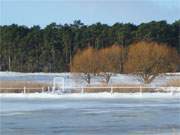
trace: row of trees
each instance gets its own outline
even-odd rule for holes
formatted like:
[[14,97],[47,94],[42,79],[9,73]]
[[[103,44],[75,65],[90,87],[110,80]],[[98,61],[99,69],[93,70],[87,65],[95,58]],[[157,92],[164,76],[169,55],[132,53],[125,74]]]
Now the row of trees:
[[34,26],[30,28],[23,26],[19,26],[14,24],[7,26],[0,26],[0,70],[5,70],[25,72],[62,72],[70,70],[69,66],[72,60],[73,55],[77,52],[78,49],[83,49],[89,47],[99,49],[108,47],[113,44],[117,44],[122,45],[125,49],[131,44],[138,41],[142,40],[147,41],[155,41],[159,43],[164,43],[170,46],[175,48],[180,52],[179,32],[180,26],[180,20],[179,20],[171,24],[166,23],[166,21],[160,21],[158,22],[154,21],[147,23],[143,23],[139,25],[136,25],[128,23],[127,24],[117,23],[111,26],[104,24],[98,23],[87,26],[80,21],[76,21],[72,24],[67,24],[61,25],[54,23],[48,25],[44,28],[40,28],[39,26]]
[[161,73],[171,72],[175,72],[180,64],[180,57],[177,52],[176,49],[169,47],[167,45],[154,42],[140,42],[133,44],[128,48],[124,48],[123,46],[115,45],[114,45],[110,47],[97,50],[97,49],[92,48],[88,48],[84,50],[80,51],[77,52],[73,59],[71,66],[71,71],[74,72],[84,73],[83,76],[89,85],[90,84],[91,76],[94,75],[99,75],[104,77],[106,83],[108,83],[113,73],[132,73],[138,75],[141,80],[145,83],[149,83],[157,76]]

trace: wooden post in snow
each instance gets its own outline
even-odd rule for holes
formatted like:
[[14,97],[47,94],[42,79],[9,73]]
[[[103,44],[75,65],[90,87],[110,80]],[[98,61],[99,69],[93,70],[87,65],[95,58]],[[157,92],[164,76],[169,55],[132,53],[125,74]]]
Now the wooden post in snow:
[[25,95],[26,91],[26,87],[24,85],[24,90],[23,92]]
[[142,96],[142,86],[140,84],[140,96]]
[[113,93],[113,87],[111,85],[111,91],[110,91],[112,95]]

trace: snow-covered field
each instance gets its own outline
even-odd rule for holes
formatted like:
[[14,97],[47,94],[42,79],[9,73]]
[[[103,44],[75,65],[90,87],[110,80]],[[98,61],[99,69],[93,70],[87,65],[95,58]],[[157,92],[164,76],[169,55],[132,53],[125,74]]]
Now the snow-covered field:
[[[75,82],[77,86],[82,86],[86,85],[86,82],[76,75],[69,73],[28,73],[10,72],[0,72],[0,81],[3,80],[14,80],[33,81],[51,83],[52,85],[54,77],[60,77],[65,78],[65,85],[73,85]],[[137,77],[133,75],[123,74],[116,74],[111,77],[109,84],[112,85],[135,85],[142,84],[142,82],[138,81]],[[180,80],[180,73],[167,73],[156,78],[149,86],[159,86],[166,85],[168,81],[173,80]],[[97,77],[93,77],[91,81],[91,85],[96,85],[101,84],[103,83],[102,78]]]

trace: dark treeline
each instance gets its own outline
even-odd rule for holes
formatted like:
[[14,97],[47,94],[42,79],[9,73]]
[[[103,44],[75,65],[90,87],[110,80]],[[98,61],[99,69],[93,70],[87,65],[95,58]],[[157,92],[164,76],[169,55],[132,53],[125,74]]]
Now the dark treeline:
[[111,26],[104,24],[98,23],[87,26],[80,21],[76,21],[72,24],[59,25],[55,23],[52,23],[44,28],[40,28],[40,26],[34,26],[30,28],[25,26],[19,26],[15,24],[9,25],[0,26],[0,70],[5,71],[34,72],[62,72],[69,71],[69,67],[72,58],[78,49],[82,49],[88,47],[98,48],[96,49],[103,48],[109,46],[113,44],[118,44],[126,47],[132,43],[142,40],[149,41],[155,41],[161,43],[165,43],[170,46],[175,47],[180,53],[180,19],[169,25],[166,21],[160,21],[158,22],[154,21],[147,23],[143,23],[139,25],[136,25],[128,23],[127,24],[117,23]]

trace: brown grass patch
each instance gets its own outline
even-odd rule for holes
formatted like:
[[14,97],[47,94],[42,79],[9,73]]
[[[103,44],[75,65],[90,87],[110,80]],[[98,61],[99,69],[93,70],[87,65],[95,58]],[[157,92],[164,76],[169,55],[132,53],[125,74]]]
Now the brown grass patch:
[[170,80],[169,83],[168,81],[166,86],[169,86],[180,87],[180,79],[175,79],[177,80]]
[[24,87],[26,87],[26,92],[41,92],[43,87],[44,91],[47,91],[49,86],[50,87],[52,86],[45,83],[38,82],[32,81],[0,81],[0,92],[3,93],[8,93],[12,92],[19,93],[23,91],[24,91]]
[[[140,90],[140,85],[128,85],[124,84],[126,85],[114,85],[112,86],[116,88],[114,88],[113,87],[113,92],[122,93],[134,93],[142,91],[143,92],[158,92],[156,91],[152,88],[141,88]],[[111,88],[95,88],[91,87],[93,88],[88,88],[84,89],[84,92],[88,93],[92,93],[105,92],[111,92]],[[99,87],[109,87],[111,86],[104,85],[102,86]],[[117,88],[118,87],[125,87],[123,88]],[[128,88],[128,87],[132,87],[133,88]]]

